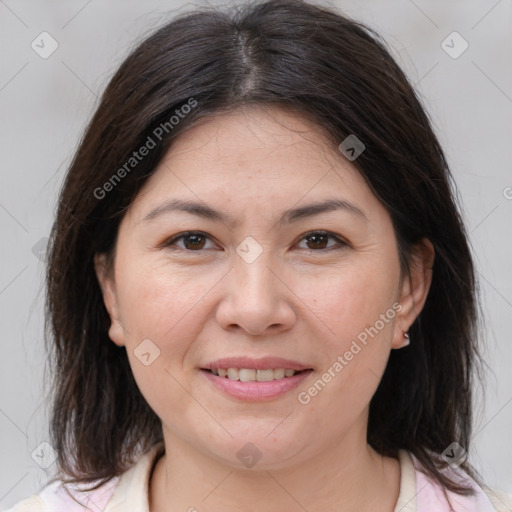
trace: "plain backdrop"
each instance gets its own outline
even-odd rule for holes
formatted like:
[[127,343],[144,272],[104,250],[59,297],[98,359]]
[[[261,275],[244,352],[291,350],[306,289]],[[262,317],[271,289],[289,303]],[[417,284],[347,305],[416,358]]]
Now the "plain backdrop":
[[[109,78],[134,44],[177,13],[206,4],[175,1],[93,0],[28,1],[0,0],[0,106],[1,110],[0,139],[1,176],[0,199],[1,258],[0,273],[1,346],[0,369],[0,504],[4,509],[38,490],[52,473],[51,449],[44,444],[47,439],[47,402],[44,395],[45,359],[43,340],[43,287],[45,239],[51,227],[57,195],[72,154]],[[490,485],[512,493],[512,346],[509,321],[512,316],[511,248],[512,178],[511,170],[512,122],[512,4],[510,0],[436,1],[416,0],[376,1],[335,0],[321,4],[332,6],[376,29],[392,47],[392,53],[418,90],[447,155],[458,188],[464,216],[476,258],[486,324],[483,337],[485,359],[489,367],[486,395],[479,400],[470,458]],[[44,37],[45,52],[58,43],[57,49],[45,59],[32,48]]]

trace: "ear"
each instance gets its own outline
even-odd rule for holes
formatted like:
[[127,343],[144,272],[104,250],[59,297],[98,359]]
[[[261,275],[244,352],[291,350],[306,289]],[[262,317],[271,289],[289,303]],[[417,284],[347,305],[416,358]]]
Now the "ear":
[[398,349],[408,345],[408,340],[404,336],[403,332],[407,332],[423,308],[426,301],[432,280],[432,272],[435,255],[434,248],[430,240],[424,238],[413,248],[410,266],[410,275],[405,274],[401,288],[401,295],[399,301],[402,307],[397,316],[392,343],[392,348]]
[[120,321],[118,302],[113,272],[109,267],[107,263],[107,259],[105,254],[95,254],[94,259],[94,266],[96,274],[103,296],[103,300],[111,321],[109,332],[109,337],[117,346],[125,346],[125,336],[124,329]]

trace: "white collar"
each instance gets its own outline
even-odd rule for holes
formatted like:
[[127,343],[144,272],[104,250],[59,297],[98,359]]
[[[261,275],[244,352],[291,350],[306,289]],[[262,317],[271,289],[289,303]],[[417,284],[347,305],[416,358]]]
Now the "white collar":
[[137,463],[119,477],[118,483],[112,496],[104,512],[149,512],[149,482],[152,471],[157,460],[164,450],[164,442],[159,442],[140,458]]
[[[104,512],[149,512],[149,482],[152,471],[157,460],[164,450],[163,441],[152,447],[148,452],[141,457],[135,465],[120,476],[114,492]],[[416,471],[409,453],[404,450],[399,450],[399,459],[401,472],[399,497],[394,512],[416,512]]]

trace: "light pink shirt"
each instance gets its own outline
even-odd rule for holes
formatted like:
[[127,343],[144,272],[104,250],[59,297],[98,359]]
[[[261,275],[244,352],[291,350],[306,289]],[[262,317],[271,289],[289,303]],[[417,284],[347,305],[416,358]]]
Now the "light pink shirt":
[[[163,444],[159,443],[139,459],[134,466],[118,477],[114,478],[96,490],[83,493],[78,491],[73,487],[68,487],[80,504],[73,500],[61,483],[57,482],[45,487],[37,494],[18,503],[6,512],[149,512],[148,495],[150,474],[157,459],[163,448]],[[451,512],[450,508],[439,485],[417,469],[420,465],[419,461],[407,451],[400,449],[399,458],[401,471],[399,496],[394,512]],[[476,490],[478,495],[471,497],[464,497],[448,491],[454,512],[512,512],[512,497],[508,495],[486,488],[485,491],[464,473],[447,468],[446,472],[460,480],[464,477]],[[197,510],[204,508],[197,504]],[[189,510],[194,510],[193,503]]]

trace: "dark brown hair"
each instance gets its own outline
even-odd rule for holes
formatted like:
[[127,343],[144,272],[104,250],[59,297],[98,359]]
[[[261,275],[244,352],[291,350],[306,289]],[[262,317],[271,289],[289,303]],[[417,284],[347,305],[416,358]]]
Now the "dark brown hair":
[[[53,353],[54,394],[51,421],[52,444],[57,451],[61,478],[77,483],[102,482],[124,471],[134,462],[137,451],[145,451],[162,438],[161,422],[137,389],[124,348],[117,347],[108,337],[109,319],[93,267],[94,254],[113,254],[119,222],[176,137],[203,119],[246,105],[290,107],[322,128],[327,142],[335,148],[351,133],[365,144],[365,151],[353,162],[375,195],[387,209],[394,225],[403,269],[407,269],[414,244],[427,237],[436,251],[431,288],[423,310],[410,329],[411,346],[391,353],[383,378],[370,404],[368,443],[380,454],[397,458],[399,448],[409,450],[445,488],[464,494],[471,492],[444,475],[441,454],[454,440],[469,451],[472,420],[472,384],[480,359],[477,342],[478,309],[475,297],[475,273],[464,227],[460,217],[448,164],[420,100],[379,36],[366,26],[326,8],[295,0],[280,0],[236,6],[226,11],[208,8],[179,15],[147,38],[127,57],[109,83],[79,145],[64,182],[50,241],[47,277],[47,334]],[[149,136],[157,143],[143,159],[126,166],[135,151],[147,143]],[[466,461],[461,467],[479,482],[478,474]],[[177,124],[170,118],[180,115]]]

